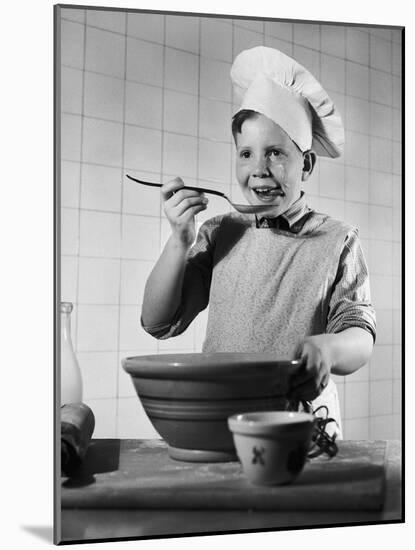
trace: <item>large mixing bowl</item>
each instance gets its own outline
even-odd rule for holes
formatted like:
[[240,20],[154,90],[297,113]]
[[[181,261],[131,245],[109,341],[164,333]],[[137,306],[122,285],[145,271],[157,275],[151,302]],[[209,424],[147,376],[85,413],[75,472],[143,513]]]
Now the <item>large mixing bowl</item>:
[[251,353],[191,353],[187,354],[166,354],[129,357],[122,360],[123,369],[130,374],[136,391],[145,411],[156,430],[168,444],[169,455],[175,459],[181,460],[211,462],[233,460],[237,458],[232,436],[227,424],[228,417],[235,414],[260,410],[280,410],[286,408],[291,376],[299,369],[299,361],[277,360],[273,354]]

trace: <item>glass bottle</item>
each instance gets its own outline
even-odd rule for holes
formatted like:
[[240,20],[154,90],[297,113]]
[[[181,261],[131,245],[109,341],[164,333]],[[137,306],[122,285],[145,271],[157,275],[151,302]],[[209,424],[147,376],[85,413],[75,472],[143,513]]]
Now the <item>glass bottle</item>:
[[60,306],[61,316],[61,406],[70,403],[78,403],[82,402],[82,381],[80,368],[73,348],[71,336],[71,313],[73,309],[73,304],[69,302],[61,302]]

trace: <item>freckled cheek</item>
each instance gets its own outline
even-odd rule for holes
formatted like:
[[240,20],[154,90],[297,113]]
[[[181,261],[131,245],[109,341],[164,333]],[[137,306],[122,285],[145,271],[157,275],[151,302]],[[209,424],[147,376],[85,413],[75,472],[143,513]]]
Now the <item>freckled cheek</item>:
[[276,164],[278,165],[273,166],[271,170],[273,176],[280,184],[285,182],[286,178],[286,171],[285,166],[281,164]]
[[235,170],[236,176],[238,183],[242,185],[247,184],[249,177],[250,172],[246,164],[244,165],[239,164],[241,163],[236,162]]

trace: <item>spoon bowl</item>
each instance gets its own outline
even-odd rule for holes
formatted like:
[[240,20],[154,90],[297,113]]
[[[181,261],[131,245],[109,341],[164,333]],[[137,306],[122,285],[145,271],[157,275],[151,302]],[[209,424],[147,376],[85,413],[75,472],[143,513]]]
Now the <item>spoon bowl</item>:
[[[183,189],[194,190],[202,193],[206,193],[218,196],[227,200],[230,205],[237,211],[241,213],[248,214],[253,214],[265,212],[267,210],[271,207],[267,205],[246,205],[236,204],[231,201],[225,193],[216,190],[204,188],[202,187],[184,186]],[[141,180],[133,177],[127,174],[126,177],[135,182],[145,185],[153,187],[162,187],[162,184],[158,183],[154,183]]]

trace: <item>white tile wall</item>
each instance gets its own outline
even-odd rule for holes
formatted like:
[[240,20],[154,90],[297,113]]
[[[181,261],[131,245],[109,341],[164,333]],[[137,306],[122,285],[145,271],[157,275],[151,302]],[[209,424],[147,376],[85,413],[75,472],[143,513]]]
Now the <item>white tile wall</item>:
[[201,35],[200,39],[201,49],[201,55],[208,58],[230,62],[232,62],[232,34],[230,31],[229,24],[221,20],[209,18],[201,18]]
[[345,166],[345,199],[348,201],[368,203],[369,199],[369,169],[350,166]]
[[229,75],[231,64],[221,61],[215,59],[201,58],[200,63],[200,96],[230,102],[232,97],[232,89]]
[[393,204],[393,177],[390,173],[384,172],[380,172],[373,170],[370,175],[370,202],[375,205],[380,205],[385,206],[390,208]]
[[372,389],[370,400],[370,415],[372,416],[392,414],[393,406],[393,386],[389,380],[376,380],[371,383]]
[[78,305],[77,342],[77,352],[98,351],[109,351],[116,352],[118,345],[119,305]]
[[234,22],[235,26],[240,27],[261,33],[263,32],[264,22],[260,20],[238,19],[237,18]]
[[118,399],[112,398],[107,398],[103,399],[84,399],[85,403],[90,407],[94,414],[95,418],[94,438],[113,438],[117,437],[117,405]]
[[[202,139],[199,139],[199,178],[206,180],[217,181],[229,184],[230,176],[231,145],[218,143]],[[213,158],[215,162],[211,162]]]
[[294,43],[293,52],[293,56],[299,63],[305,67],[318,79],[320,78],[320,55],[318,51],[301,46]]
[[133,81],[158,86],[162,86],[163,72],[163,49],[161,45],[147,42],[146,41],[133,38],[127,38],[126,77],[127,81]]
[[368,100],[362,99],[357,97],[347,96],[346,103],[346,110],[345,125],[348,130],[365,134],[369,134],[370,120],[370,104]]
[[363,417],[361,418],[346,418],[343,423],[343,439],[355,439],[360,440],[369,439],[369,417]]
[[123,102],[124,81],[116,78],[110,77],[104,75],[87,72],[85,73],[84,94],[84,112],[85,116],[121,122],[123,121]]
[[230,142],[232,137],[229,121],[231,118],[231,104],[203,98],[200,98],[199,107],[199,134],[201,138]]
[[80,115],[62,114],[61,119],[61,158],[64,160],[68,160],[79,161],[81,156],[81,130],[82,120]]
[[61,208],[61,255],[77,255],[79,248],[79,211],[75,209]]
[[90,258],[80,257],[79,262],[78,304],[112,304],[117,305],[119,301],[120,275],[120,259]]
[[61,15],[62,13],[62,20],[69,20],[84,23],[85,21],[86,14],[84,9],[78,9],[62,8]]
[[345,55],[346,41],[346,29],[344,26],[330,25],[321,25],[321,47],[323,52],[344,59]]
[[171,90],[165,90],[164,97],[164,130],[167,132],[179,133],[193,136],[197,136],[198,124],[198,100],[197,96],[186,93],[178,92]]
[[155,260],[158,256],[159,228],[159,222],[150,217],[146,217],[124,214],[122,222],[121,257],[127,259]]
[[120,168],[116,168],[92,164],[82,163],[81,188],[81,208],[86,209],[93,209],[107,211],[120,212],[121,206],[121,172]]
[[293,46],[292,42],[287,42],[274,37],[274,36],[265,35],[264,40],[264,46],[274,48],[279,50],[292,58]]
[[197,176],[197,164],[198,142],[196,137],[174,134],[166,132],[165,131],[163,145],[163,171],[172,174],[193,178]]
[[392,80],[388,74],[371,68],[370,73],[370,97],[373,101],[387,105],[391,105],[393,101],[392,89]]
[[61,264],[61,301],[73,302],[77,302],[77,283],[78,261],[78,256],[68,256],[62,255],[60,260]]
[[166,49],[165,58],[165,79],[164,83],[166,87],[179,91],[197,94],[199,87],[199,57],[194,54],[171,49]]
[[83,74],[81,70],[72,68],[66,66],[62,66],[61,73],[61,111],[67,113],[80,114],[82,113],[83,81]]
[[321,82],[327,90],[332,90],[340,92],[344,92],[345,87],[346,69],[345,61],[336,57],[323,54],[321,54]]
[[83,69],[84,65],[84,50],[85,30],[85,26],[76,22],[61,20],[61,61],[62,65],[66,65],[74,68]]
[[[401,362],[401,156],[401,49],[399,32],[390,29],[204,17],[64,8],[62,21],[61,236],[61,279],[62,299],[74,302],[73,339],[84,376],[85,400],[93,409],[97,420],[96,437],[158,437],[144,413],[127,374],[121,369],[121,359],[128,355],[201,350],[209,310],[202,312],[184,335],[165,341],[157,341],[142,330],[139,320],[145,281],[171,231],[162,209],[159,191],[134,184],[125,178],[126,173],[152,181],[166,181],[180,174],[190,184],[218,187],[237,201],[245,202],[235,179],[230,123],[233,105],[229,72],[233,58],[243,49],[263,44],[293,55],[319,78],[342,115],[346,131],[345,155],[339,160],[320,159],[312,179],[304,186],[312,206],[358,227],[369,266],[373,299],[377,309],[378,335],[371,363],[348,377],[337,377],[345,438],[400,437],[402,367]],[[198,225],[210,216],[231,209],[223,199],[211,197],[208,210],[198,216]]]
[[103,257],[116,258],[120,256],[121,224],[120,214],[118,214],[81,210],[80,221],[80,254],[83,256]]
[[154,353],[158,350],[157,341],[146,333],[142,328],[140,324],[140,320],[141,304],[137,305],[124,305],[120,306],[120,334],[119,349],[123,351],[131,351],[139,349],[147,353]]
[[350,61],[346,61],[346,94],[364,99],[369,99],[369,70],[367,66],[362,65]]
[[259,45],[263,45],[264,41],[264,36],[262,32],[256,32],[248,30],[245,28],[235,25],[233,31],[233,56],[235,57],[242,51]]
[[368,65],[369,61],[369,36],[366,30],[361,29],[353,27],[348,27],[346,30],[346,58],[358,63],[365,65]]
[[345,199],[345,171],[343,163],[323,160],[321,160],[319,169],[320,181],[320,196],[338,199]]
[[85,63],[85,69],[88,71],[96,72],[120,78],[124,78],[125,68],[125,37],[111,32],[86,26],[86,40]]
[[120,303],[124,305],[136,305],[142,303],[145,284],[148,277],[152,269],[153,265],[153,261],[135,260],[121,260],[121,286]]
[[131,126],[125,126],[124,135],[124,167],[153,172],[160,171],[161,165],[161,153],[162,135],[160,131],[156,130]]
[[293,26],[294,34],[293,39],[295,43],[316,50],[320,49],[320,27],[319,25],[304,23],[295,23]]
[[393,349],[391,345],[382,345],[378,344],[380,345],[375,346],[371,359],[370,364],[370,380],[388,380],[390,381],[393,377]]
[[140,402],[137,397],[127,398],[122,398],[118,399],[117,420],[117,437],[122,438],[133,438],[156,439],[160,439],[160,436],[149,420]]
[[113,166],[121,166],[122,162],[122,150],[123,128],[122,124],[108,121],[88,118],[83,118],[83,160],[87,162]]
[[366,417],[369,416],[369,381],[363,381],[355,382],[346,380],[345,403],[345,414],[346,418]]
[[165,37],[166,46],[176,48],[195,53],[199,53],[199,18],[190,16],[168,15],[165,17],[166,39]]
[[61,161],[61,205],[65,207],[74,208],[79,208],[80,183],[80,174],[81,170],[79,162],[67,161]]
[[127,12],[127,35],[147,40],[154,42],[163,43],[164,39],[164,16],[159,14],[140,13],[134,12]]
[[78,352],[77,356],[82,375],[84,399],[98,399],[111,398],[115,399],[117,396],[117,352]]
[[265,33],[272,36],[288,42],[292,42],[293,38],[293,24],[288,22],[265,21]]
[[110,12],[103,10],[95,10],[91,9],[86,11],[87,18],[86,22],[88,26],[95,27],[108,30],[122,34],[126,33],[125,32],[126,26],[126,13],[120,12]]

